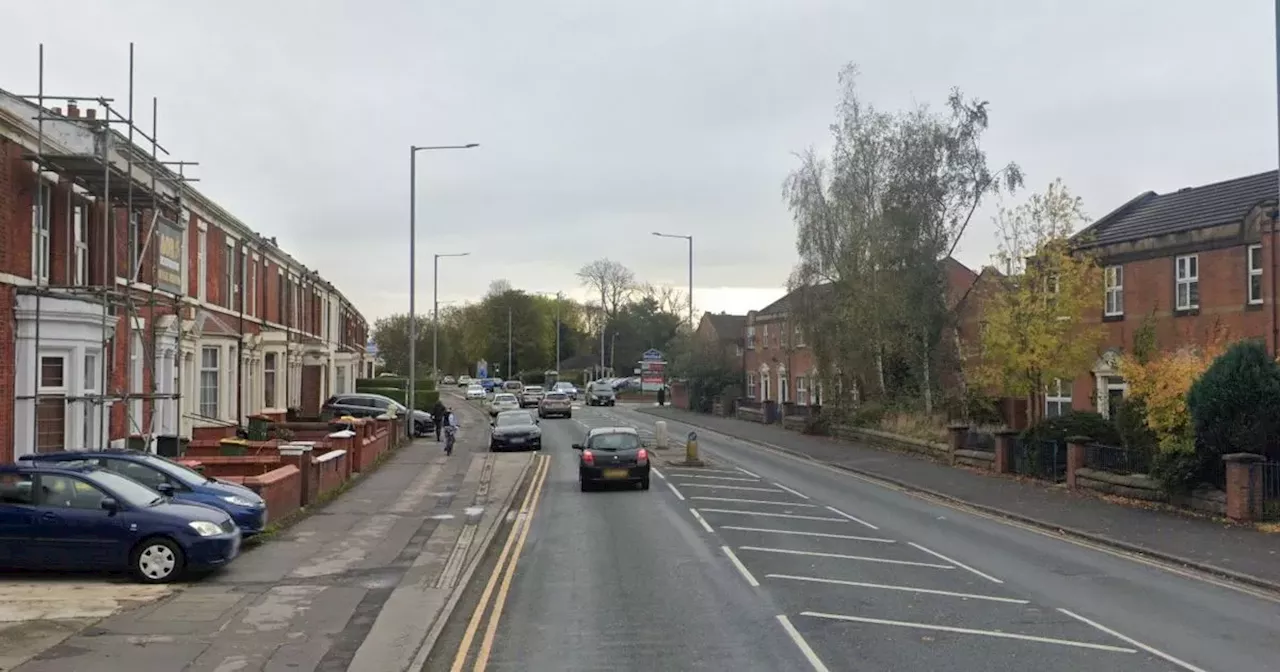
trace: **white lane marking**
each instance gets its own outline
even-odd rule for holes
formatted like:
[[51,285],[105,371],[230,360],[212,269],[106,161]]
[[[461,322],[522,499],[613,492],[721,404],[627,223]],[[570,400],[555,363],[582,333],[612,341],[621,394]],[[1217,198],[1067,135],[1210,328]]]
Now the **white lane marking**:
[[829,672],[828,668],[824,664],[790,621],[786,615],[777,615],[776,618],[816,672]]
[[697,509],[691,509],[690,510],[693,515],[698,521],[705,530],[709,533],[714,533],[714,529],[712,527],[702,516]]
[[807,551],[750,546],[740,546],[738,550],[748,550],[760,552],[841,559],[886,564],[932,568],[948,570],[956,568],[948,565],[881,558],[832,553]]
[[681,475],[688,475],[706,473],[727,474],[735,476],[740,476],[739,472],[732,470],[724,470],[708,468],[689,468],[673,467],[670,469],[673,473],[680,474],[683,472],[688,472]]
[[739,526],[722,526],[723,529],[751,532],[809,536],[850,540],[857,541],[892,544],[897,542],[891,539],[838,534],[790,530],[785,530]]
[[913,542],[908,542],[908,544],[920,550],[972,573],[991,582],[1003,585],[1003,581],[939,553],[931,550]]
[[1080,615],[1063,608],[1058,608],[1057,611],[1121,640],[1129,644],[1191,672],[1207,672],[1202,668],[1198,667],[1164,652],[1130,638],[1118,632]]
[[936,595],[1023,605],[1030,604],[1029,600],[984,595],[895,585],[862,582],[783,574],[767,574],[765,578],[769,578],[836,585],[869,588]]
[[660,479],[666,480],[666,478],[658,469],[651,467],[651,472]]
[[811,516],[792,514],[735,510],[715,508],[702,508],[702,511],[720,513],[783,518],[845,523],[844,519],[830,517],[816,516]]
[[751,587],[759,587],[760,584],[732,550],[727,546],[722,546],[722,550],[748,583]]
[[793,495],[809,501],[810,497],[793,489],[776,482],[772,484]]
[[762,478],[759,475],[740,467],[736,467],[737,471],[738,471],[754,478],[758,479]]
[[830,620],[885,625],[926,630],[977,635],[991,637],[1053,644],[1120,653],[1138,653],[1134,649],[1077,641],[1004,632],[890,620],[806,611],[800,615]]
[[827,509],[854,522],[858,523],[870,529],[878,531],[880,528],[870,523],[851,515],[831,506],[826,506]]
[[775,505],[790,507],[812,508],[815,505],[789,502],[749,499],[720,497],[712,496],[694,496],[691,498],[701,500],[752,504]]
[[683,483],[682,487],[695,487],[719,489],[778,493],[783,491],[773,488],[765,488],[746,486],[738,486],[708,483]]
[[735,477],[715,476],[699,475],[676,473],[672,473],[672,477],[691,478],[696,478],[712,480],[719,480],[741,482],[760,482],[756,479]]
[[674,485],[669,482],[665,482],[667,486],[676,497],[681,501],[685,501],[685,497]]

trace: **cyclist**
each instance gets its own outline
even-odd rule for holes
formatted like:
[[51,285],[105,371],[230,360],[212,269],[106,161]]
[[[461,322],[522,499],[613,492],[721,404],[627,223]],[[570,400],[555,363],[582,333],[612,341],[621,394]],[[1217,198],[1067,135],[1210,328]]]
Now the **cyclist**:
[[445,409],[443,420],[444,422],[445,446],[445,451],[446,455],[451,455],[455,443],[458,426],[455,414],[450,409]]

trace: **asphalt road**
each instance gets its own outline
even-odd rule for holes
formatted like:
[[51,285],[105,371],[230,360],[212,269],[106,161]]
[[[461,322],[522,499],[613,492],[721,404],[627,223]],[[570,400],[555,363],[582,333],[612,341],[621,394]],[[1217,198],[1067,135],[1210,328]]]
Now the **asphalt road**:
[[[484,656],[472,654],[459,669],[529,670],[955,670],[1064,672],[1079,670],[1214,670],[1240,672],[1280,669],[1280,598],[1053,536],[923,498],[788,455],[699,430],[700,448],[715,470],[661,469],[651,491],[578,492],[573,443],[590,427],[629,425],[650,433],[657,418],[621,408],[577,410],[572,420],[543,420],[547,474],[529,514],[525,544],[512,544],[517,563],[507,590],[498,590],[475,621],[492,623],[497,602],[501,613]],[[427,669],[451,669],[452,657],[436,656]],[[469,607],[454,614],[459,626],[474,615]],[[692,428],[673,422],[672,433],[681,436]]]

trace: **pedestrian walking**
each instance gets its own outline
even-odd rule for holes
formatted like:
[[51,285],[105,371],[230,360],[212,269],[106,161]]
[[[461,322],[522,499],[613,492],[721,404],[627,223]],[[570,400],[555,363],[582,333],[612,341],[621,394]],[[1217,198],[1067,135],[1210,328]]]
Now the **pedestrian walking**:
[[440,442],[446,413],[447,409],[440,399],[437,399],[432,408],[432,415],[436,438],[437,442]]
[[444,416],[445,454],[451,456],[455,442],[458,426],[455,414],[450,410],[446,409]]
[[658,389],[657,394],[657,403],[660,407],[664,405],[666,396],[665,393],[665,386]]

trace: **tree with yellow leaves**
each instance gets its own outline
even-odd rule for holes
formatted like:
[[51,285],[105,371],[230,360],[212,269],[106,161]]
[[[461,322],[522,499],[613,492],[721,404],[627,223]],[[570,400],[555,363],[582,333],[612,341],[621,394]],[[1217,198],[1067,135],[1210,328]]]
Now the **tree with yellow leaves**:
[[1070,239],[1076,225],[1086,220],[1079,197],[1071,195],[1060,179],[1053,182],[1048,188],[1012,210],[1002,209],[995,221],[1002,240],[997,260],[1006,274],[1005,285],[983,307],[979,355],[970,367],[974,381],[1005,396],[1027,398],[1029,419],[1034,425],[1044,414],[1043,398],[1048,385],[1057,378],[1067,384],[1094,362],[1102,335],[1101,324],[1085,321],[1087,315],[1099,313],[1104,290],[1101,270],[1092,257],[1073,248]]
[[1124,354],[1119,360],[1119,371],[1129,385],[1130,394],[1145,403],[1147,425],[1158,438],[1162,450],[1175,450],[1186,444],[1192,432],[1190,412],[1187,403],[1187,396],[1193,384],[1225,350],[1230,340],[1228,330],[1220,323],[1215,323],[1202,344],[1187,345],[1172,351],[1144,356],[1140,353]]

